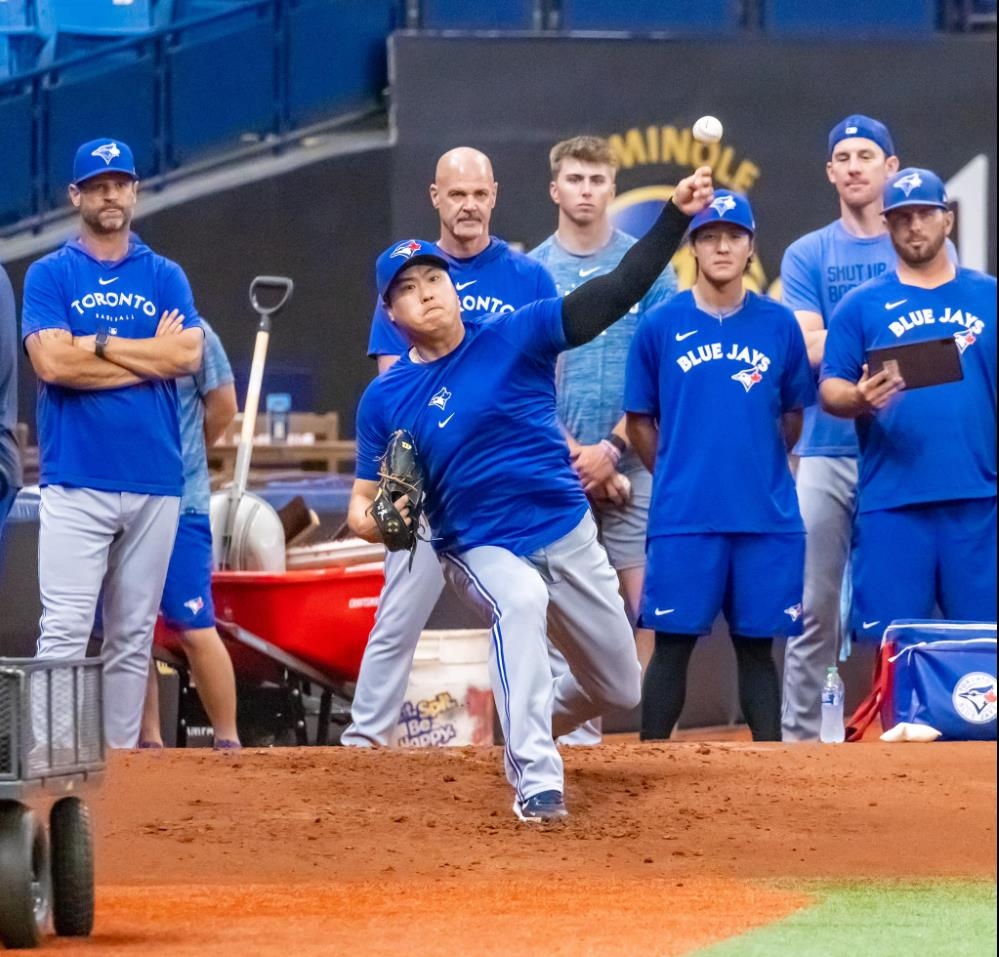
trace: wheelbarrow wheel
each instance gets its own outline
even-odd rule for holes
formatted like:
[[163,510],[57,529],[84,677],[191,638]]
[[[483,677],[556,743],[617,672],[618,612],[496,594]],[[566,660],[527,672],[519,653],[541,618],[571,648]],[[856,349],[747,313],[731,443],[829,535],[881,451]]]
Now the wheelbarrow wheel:
[[0,802],[0,941],[8,948],[32,948],[38,946],[48,918],[49,908],[49,844],[44,826],[28,808],[17,802]]
[[50,826],[52,850],[52,906],[55,932],[61,936],[88,936],[92,931],[94,916],[94,878],[92,840],[89,812],[85,803],[77,797],[64,797],[53,806],[50,816]]

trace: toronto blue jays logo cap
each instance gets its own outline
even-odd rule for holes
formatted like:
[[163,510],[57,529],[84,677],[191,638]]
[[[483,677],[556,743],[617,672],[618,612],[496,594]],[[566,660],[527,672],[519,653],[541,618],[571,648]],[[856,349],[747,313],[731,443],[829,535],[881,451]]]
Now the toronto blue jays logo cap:
[[918,205],[935,207],[948,209],[948,201],[943,181],[933,171],[917,168],[907,168],[898,172],[886,185],[883,195],[883,212],[906,206]]
[[726,222],[740,227],[755,235],[755,221],[749,201],[745,196],[722,189],[715,189],[713,201],[703,210],[695,215],[689,224],[688,231],[691,235],[699,229],[707,225],[720,222]]
[[853,138],[862,138],[872,141],[882,149],[886,156],[896,155],[893,140],[887,126],[876,119],[860,114],[854,114],[847,117],[839,123],[830,131],[828,139],[828,151],[830,158],[837,144],[846,139]]
[[77,185],[89,179],[107,172],[123,173],[138,180],[133,154],[129,146],[119,140],[100,138],[85,143],[78,148],[74,162],[72,184]]
[[432,264],[448,270],[450,265],[441,250],[434,243],[424,240],[411,239],[392,244],[376,260],[376,283],[379,296],[384,300],[393,282],[401,271],[415,264]]

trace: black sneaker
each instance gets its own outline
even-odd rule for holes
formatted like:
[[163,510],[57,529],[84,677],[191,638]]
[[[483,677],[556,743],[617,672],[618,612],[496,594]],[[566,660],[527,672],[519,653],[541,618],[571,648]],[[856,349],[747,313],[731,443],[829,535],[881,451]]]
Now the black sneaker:
[[531,796],[522,803],[515,800],[513,807],[514,812],[521,821],[532,822],[546,822],[564,819],[568,817],[568,812],[564,802],[562,792],[555,790],[547,790]]

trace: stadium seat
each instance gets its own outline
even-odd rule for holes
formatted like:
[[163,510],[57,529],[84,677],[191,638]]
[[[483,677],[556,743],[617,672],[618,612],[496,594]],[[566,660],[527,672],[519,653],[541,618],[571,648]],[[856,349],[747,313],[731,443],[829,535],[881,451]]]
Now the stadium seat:
[[36,68],[39,51],[42,45],[42,38],[32,32],[8,31],[0,26],[0,80],[29,72]]
[[420,0],[418,14],[418,22],[408,25],[424,29],[447,30],[536,30],[542,27],[541,15],[542,5],[541,0],[495,0],[490,4],[471,4],[464,0]]
[[799,0],[761,0],[763,29],[766,34],[773,37],[788,36],[810,36],[827,37],[832,34],[854,37],[869,35],[928,35],[936,29],[938,8],[936,0],[878,0],[877,4],[866,0],[813,0],[804,4]]
[[730,32],[739,29],[742,19],[742,4],[737,0],[632,0],[628,3],[608,3],[604,0],[562,0],[559,28],[564,31],[624,31],[637,33],[654,32]]
[[124,36],[140,34],[153,28],[153,13],[151,0],[35,0],[36,8],[37,26],[40,32],[46,35],[66,33],[88,36]]

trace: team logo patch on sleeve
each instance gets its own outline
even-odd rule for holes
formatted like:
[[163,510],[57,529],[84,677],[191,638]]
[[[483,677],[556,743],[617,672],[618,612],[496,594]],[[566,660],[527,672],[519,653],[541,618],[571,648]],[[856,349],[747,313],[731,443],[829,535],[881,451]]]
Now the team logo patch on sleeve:
[[197,597],[184,602],[184,607],[188,608],[194,616],[197,614],[204,608],[204,602],[201,596],[197,596]]
[[803,608],[801,603],[797,603],[784,609],[784,613],[789,616],[792,622],[796,622],[803,614]]

